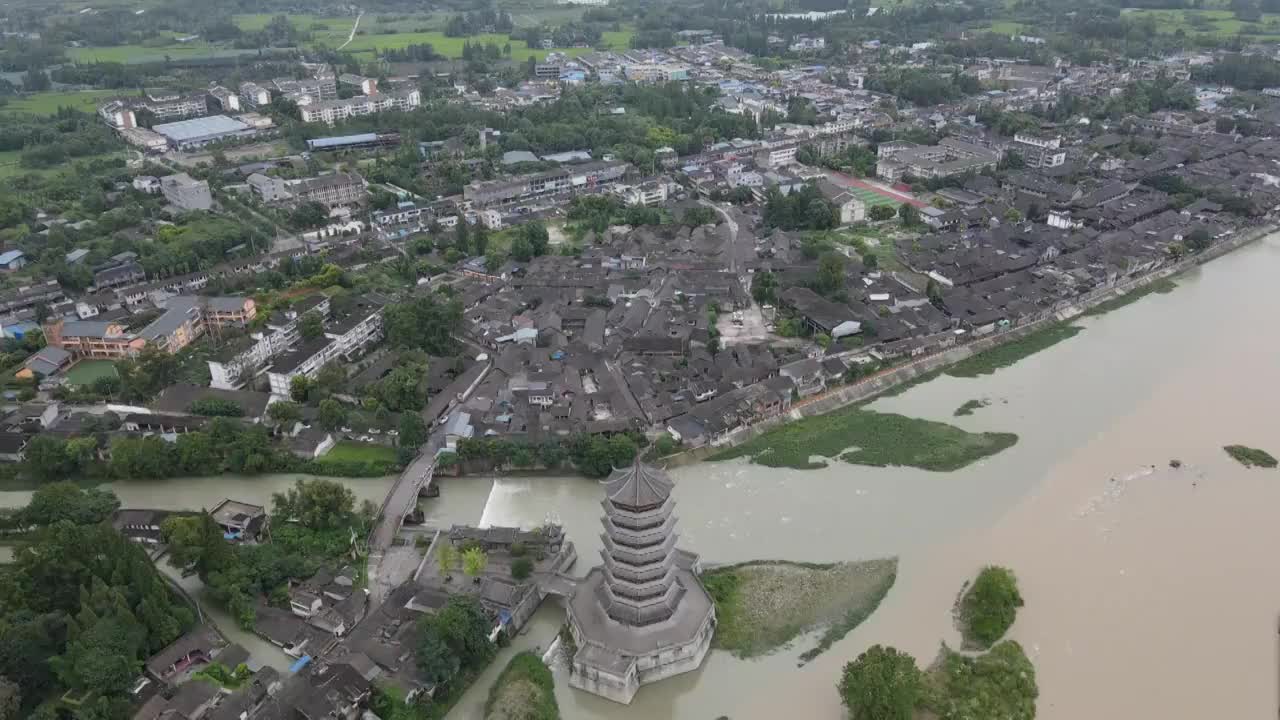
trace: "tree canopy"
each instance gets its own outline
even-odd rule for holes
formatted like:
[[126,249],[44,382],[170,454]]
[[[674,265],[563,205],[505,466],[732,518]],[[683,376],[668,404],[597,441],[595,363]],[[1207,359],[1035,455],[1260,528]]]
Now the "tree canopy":
[[848,710],[851,720],[911,720],[925,691],[924,677],[913,657],[894,648],[874,645],[845,666],[838,688],[843,703]]

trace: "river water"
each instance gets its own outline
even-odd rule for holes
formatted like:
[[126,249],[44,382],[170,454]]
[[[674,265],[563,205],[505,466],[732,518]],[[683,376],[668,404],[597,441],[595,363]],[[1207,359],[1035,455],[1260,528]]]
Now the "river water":
[[[1275,332],[1273,278],[1280,270],[1280,237],[1273,236],[1178,278],[1179,288],[1100,317],[1081,319],[1086,332],[992,375],[974,379],[942,377],[872,405],[879,410],[951,422],[967,429],[1017,432],[1016,447],[952,474],[839,464],[815,472],[769,469],[739,462],[701,464],[674,470],[682,546],[698,551],[709,564],[768,558],[833,562],[895,555],[900,558],[898,583],[872,618],[815,661],[798,669],[800,647],[748,662],[715,651],[699,671],[646,687],[625,707],[568,688],[561,673],[556,695],[566,720],[842,718],[835,686],[842,665],[874,642],[896,645],[928,664],[942,643],[958,644],[949,610],[964,581],[991,562],[1015,569],[1027,603],[1012,631],[1035,661],[1041,690],[1038,716],[1047,720],[1090,718],[1259,718],[1276,714],[1280,571],[1267,551],[1279,545],[1280,471],[1243,469],[1220,449],[1234,442],[1280,452],[1280,333]],[[597,483],[577,477],[442,478],[442,496],[426,503],[428,522],[532,526],[549,519],[563,524],[579,550],[578,574],[598,562],[601,490]],[[298,475],[117,483],[110,486],[128,507],[206,508],[226,496],[264,504]],[[564,616],[548,601],[501,661],[517,649],[549,646]],[[498,662],[450,713],[457,720],[478,720]],[[392,479],[346,481],[360,497],[379,501]],[[952,411],[971,398],[991,401],[972,416],[955,418]],[[0,493],[0,507],[25,504],[27,493]]]
[[[1080,319],[1086,332],[993,375],[975,379],[943,377],[872,405],[879,410],[951,422],[969,430],[1017,431],[1021,441],[1008,451],[955,473],[839,465],[816,471],[776,470],[736,462],[702,464],[674,470],[683,546],[700,551],[708,564],[762,558],[826,561],[899,555],[899,582],[870,620],[809,665],[796,668],[797,648],[751,662],[714,652],[700,671],[642,689],[626,708],[559,685],[556,693],[565,719],[842,718],[835,687],[842,665],[872,643],[894,644],[927,665],[943,642],[959,643],[949,614],[958,590],[986,563],[1006,564],[1018,574],[1027,604],[1011,632],[1036,662],[1041,692],[1037,716],[1049,720],[1089,718],[1273,718],[1277,707],[1277,617],[1280,612],[1280,570],[1268,551],[1280,545],[1280,470],[1246,470],[1225,455],[1222,445],[1238,443],[1280,452],[1280,333],[1275,332],[1273,278],[1280,269],[1280,238],[1272,237],[1178,278],[1179,288],[1100,317]],[[561,521],[580,549],[579,574],[597,561],[601,489],[583,478],[446,479],[441,505],[491,489],[482,516],[484,524],[535,524],[549,517]],[[548,602],[516,646],[547,647],[564,616]],[[479,719],[494,670],[461,701],[451,718]],[[992,403],[969,417],[953,417],[954,410],[970,398]]]

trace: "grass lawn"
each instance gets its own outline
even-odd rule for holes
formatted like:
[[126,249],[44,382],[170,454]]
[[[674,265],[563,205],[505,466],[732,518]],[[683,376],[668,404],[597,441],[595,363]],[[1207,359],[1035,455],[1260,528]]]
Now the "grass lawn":
[[962,468],[977,460],[993,455],[1015,444],[1019,438],[1013,433],[972,433],[944,423],[872,411],[859,406],[849,406],[832,412],[787,423],[738,446],[714,455],[712,461],[746,456],[755,463],[771,467],[786,467],[796,469],[814,469],[828,466],[824,460],[812,461],[811,457],[836,458],[848,463],[875,466],[907,466],[936,471],[950,471]]
[[54,115],[60,107],[70,107],[87,112],[94,112],[98,103],[105,98],[133,94],[127,90],[88,90],[75,92],[41,92],[13,98],[6,104],[0,107],[0,112],[23,113],[42,115]]
[[1006,343],[972,356],[953,365],[945,370],[946,374],[954,377],[971,378],[994,373],[996,370],[1010,366],[1033,354],[1074,336],[1084,329],[1083,327],[1065,324],[1057,324],[1035,332],[1021,339]]
[[73,385],[86,385],[90,384],[99,377],[113,377],[117,374],[114,362],[109,360],[102,360],[86,359],[78,362],[66,372],[67,381]]
[[378,444],[342,441],[337,443],[331,450],[316,461],[322,463],[326,461],[388,462],[393,464],[396,459],[396,449]]
[[631,39],[634,35],[634,31],[606,31],[602,33],[601,42],[607,48],[613,50],[626,50],[630,49],[630,43]]
[[817,646],[800,657],[807,662],[859,625],[876,609],[896,580],[897,559],[818,565],[782,562],[752,562],[706,571],[703,579],[716,604],[717,622],[714,645],[743,658],[766,654],[785,646],[803,633],[826,628]]

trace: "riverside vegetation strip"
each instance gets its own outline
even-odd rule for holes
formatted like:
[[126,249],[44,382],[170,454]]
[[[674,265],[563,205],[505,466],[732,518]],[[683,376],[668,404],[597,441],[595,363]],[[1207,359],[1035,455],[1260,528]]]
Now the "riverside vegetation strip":
[[859,406],[852,406],[788,423],[735,447],[714,455],[712,461],[746,457],[760,465],[798,469],[814,469],[826,467],[826,462],[812,460],[812,456],[837,457],[846,463],[876,466],[907,466],[934,471],[953,471],[1008,448],[1018,441],[1017,435],[1010,433],[972,433],[944,423],[873,411]]
[[717,623],[713,644],[742,658],[764,655],[785,646],[803,633],[824,629],[815,646],[800,656],[802,662],[806,662],[827,649],[868,618],[887,594],[896,580],[897,559],[889,559],[831,564],[813,564],[778,561],[757,561],[708,570],[703,575],[704,583],[716,603]]

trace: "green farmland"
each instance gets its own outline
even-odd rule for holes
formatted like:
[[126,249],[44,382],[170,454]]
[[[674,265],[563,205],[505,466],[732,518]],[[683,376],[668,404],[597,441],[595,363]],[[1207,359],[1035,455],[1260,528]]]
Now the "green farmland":
[[42,92],[13,98],[6,104],[0,107],[0,112],[15,113],[26,113],[40,115],[54,115],[60,107],[69,107],[87,112],[94,112],[98,103],[107,98],[132,93],[126,90],[89,90],[76,92]]

